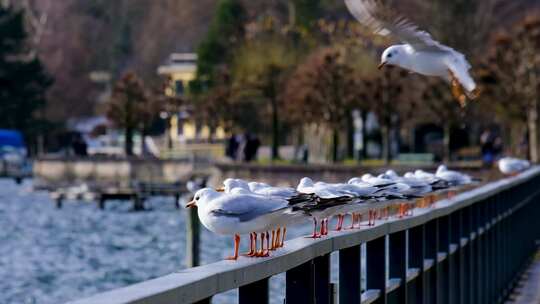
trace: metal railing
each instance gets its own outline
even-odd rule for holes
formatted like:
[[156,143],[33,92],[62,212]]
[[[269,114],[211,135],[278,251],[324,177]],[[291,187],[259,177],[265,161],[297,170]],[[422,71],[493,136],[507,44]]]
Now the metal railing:
[[[339,283],[337,297],[340,303],[500,303],[505,300],[519,276],[537,249],[536,241],[540,233],[540,168],[534,168],[518,176],[494,182],[437,203],[434,208],[421,210],[411,217],[381,222],[373,228],[331,234],[328,238],[317,240],[301,238],[287,242],[286,248],[275,252],[273,257],[265,259],[241,259],[236,262],[224,261],[200,267],[188,269],[149,281],[94,296],[74,303],[78,304],[97,303],[209,303],[214,295],[238,288],[238,303],[268,303],[269,277],[286,272],[285,303],[334,303],[330,281],[330,253],[339,251]],[[362,244],[365,244],[366,269],[364,278],[361,270]],[[367,288],[361,289],[363,279]]]

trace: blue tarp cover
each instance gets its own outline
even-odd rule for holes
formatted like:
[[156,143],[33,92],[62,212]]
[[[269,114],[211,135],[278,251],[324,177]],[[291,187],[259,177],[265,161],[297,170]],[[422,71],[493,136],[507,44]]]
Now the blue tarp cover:
[[5,147],[7,146],[17,148],[25,148],[24,140],[23,137],[21,133],[17,131],[0,129],[0,147]]

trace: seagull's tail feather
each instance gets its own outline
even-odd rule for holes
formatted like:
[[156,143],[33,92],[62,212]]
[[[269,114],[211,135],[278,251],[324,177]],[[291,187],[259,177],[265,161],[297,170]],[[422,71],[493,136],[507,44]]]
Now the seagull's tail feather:
[[378,185],[372,186],[379,189],[377,192],[385,190],[385,188],[387,188],[396,184],[395,182],[388,182],[390,183]]
[[299,194],[287,199],[289,206],[293,206],[306,203],[315,202],[317,198],[316,197],[314,194]]

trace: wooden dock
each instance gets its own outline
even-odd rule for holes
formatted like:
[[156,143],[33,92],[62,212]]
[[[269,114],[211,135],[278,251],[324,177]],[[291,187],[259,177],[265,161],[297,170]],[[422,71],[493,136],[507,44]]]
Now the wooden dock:
[[179,201],[181,196],[188,193],[185,183],[176,183],[172,184],[158,183],[137,183],[130,187],[101,187],[97,186],[89,187],[62,187],[50,192],[50,197],[55,203],[57,208],[62,208],[65,201],[69,200],[74,201],[96,202],[100,210],[104,210],[106,206],[106,201],[128,201],[133,203],[133,210],[140,211],[145,209],[144,203],[149,197],[158,196],[174,197],[176,208],[180,207]]

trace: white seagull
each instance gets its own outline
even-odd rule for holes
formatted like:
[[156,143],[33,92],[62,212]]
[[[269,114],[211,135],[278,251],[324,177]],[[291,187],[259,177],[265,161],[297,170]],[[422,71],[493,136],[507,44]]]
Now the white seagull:
[[261,238],[262,256],[267,256],[268,248],[264,253],[264,240],[268,237],[267,232],[282,224],[287,219],[288,215],[293,216],[286,200],[273,198],[266,198],[259,195],[241,194],[233,194],[221,193],[213,189],[207,188],[198,191],[195,195],[193,200],[186,205],[187,208],[194,207],[198,207],[198,215],[201,222],[206,228],[215,233],[223,235],[234,235],[235,247],[233,256],[227,259],[233,260],[237,260],[240,240],[240,235],[247,234],[251,236],[255,233],[261,233]]
[[461,186],[470,184],[474,182],[476,182],[479,180],[474,179],[470,176],[466,174],[455,171],[452,171],[448,169],[445,165],[440,165],[436,173],[436,177],[440,178],[440,179],[444,180],[453,186]]
[[518,159],[516,158],[506,157],[499,160],[498,163],[499,170],[504,174],[509,175],[514,175],[519,173],[530,168],[531,165],[529,161],[525,160]]
[[[312,238],[318,238],[327,235],[328,231],[328,218],[338,214],[340,207],[351,202],[355,199],[353,194],[342,189],[338,189],[335,185],[318,182],[317,184],[310,178],[304,176],[297,187],[297,191],[304,194],[311,194],[316,196],[316,201],[299,206],[292,210],[301,210],[307,215],[311,216],[313,220],[314,226]],[[320,233],[317,233],[317,227],[319,221],[320,223]]]
[[463,54],[434,40],[429,33],[421,30],[414,24],[383,3],[379,0],[345,0],[348,9],[357,20],[378,34],[386,36],[391,34],[404,43],[399,45],[394,45],[388,48],[383,52],[379,68],[389,65],[397,66],[422,75],[439,77],[449,82],[452,87],[452,93],[463,108],[466,104],[467,98],[474,99],[479,96],[480,90],[470,74],[471,66]]

